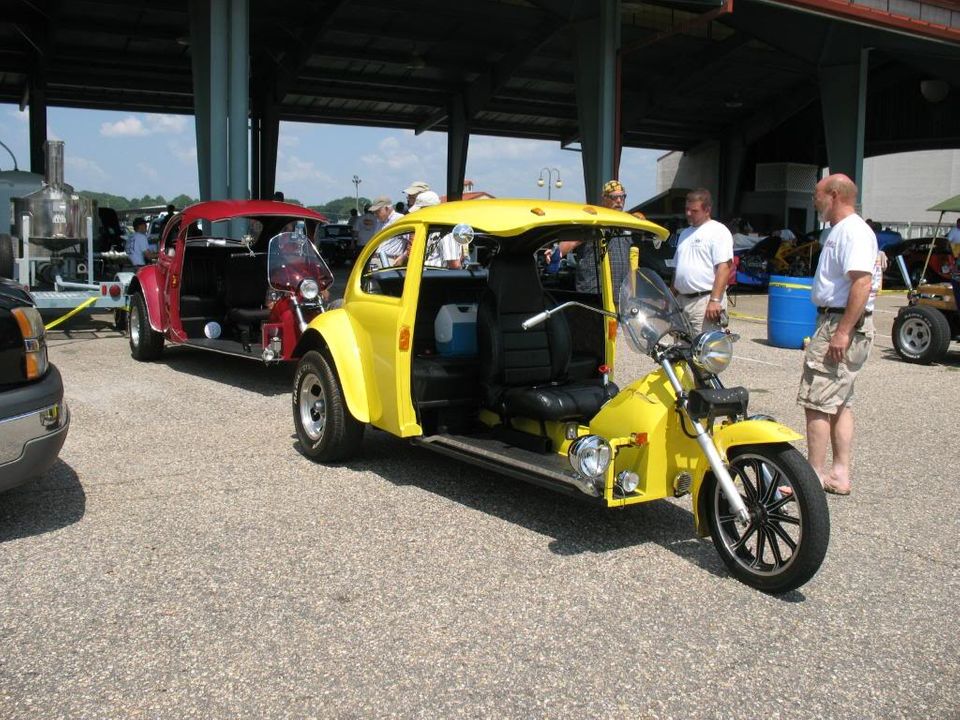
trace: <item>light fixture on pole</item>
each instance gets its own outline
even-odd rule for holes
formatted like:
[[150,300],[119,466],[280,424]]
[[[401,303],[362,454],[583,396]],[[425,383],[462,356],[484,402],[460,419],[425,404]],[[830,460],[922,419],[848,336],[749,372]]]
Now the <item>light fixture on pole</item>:
[[[543,167],[540,171],[537,183],[538,187],[542,187],[546,184],[548,192],[548,200],[551,200],[552,191],[552,187],[559,189],[564,185],[560,176],[560,172],[558,168]],[[553,182],[553,175],[556,174],[556,180]],[[546,180],[544,180],[544,173],[546,173]]]
[[355,186],[355,196],[356,198],[355,203],[355,207],[359,215],[359,184],[363,181],[357,175],[353,175],[352,181]]

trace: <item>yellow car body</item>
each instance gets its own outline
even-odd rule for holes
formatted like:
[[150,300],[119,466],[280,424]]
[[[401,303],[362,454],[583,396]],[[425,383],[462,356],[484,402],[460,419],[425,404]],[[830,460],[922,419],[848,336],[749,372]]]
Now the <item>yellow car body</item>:
[[[418,436],[423,432],[411,400],[411,370],[414,324],[424,267],[427,228],[432,225],[451,226],[467,224],[480,234],[506,242],[532,230],[554,228],[567,234],[575,228],[615,227],[647,234],[664,240],[669,232],[658,225],[623,212],[592,205],[552,201],[495,199],[452,202],[421,209],[404,217],[375,235],[361,251],[346,284],[342,308],[331,310],[312,320],[295,353],[301,355],[312,347],[326,347],[334,363],[350,413],[359,421],[400,437]],[[383,238],[398,232],[408,232],[414,235],[401,297],[367,293],[363,287],[365,270]],[[614,296],[608,258],[603,258],[602,306],[611,312],[614,307]],[[612,369],[615,359],[616,322],[610,319],[605,348],[606,362]]]

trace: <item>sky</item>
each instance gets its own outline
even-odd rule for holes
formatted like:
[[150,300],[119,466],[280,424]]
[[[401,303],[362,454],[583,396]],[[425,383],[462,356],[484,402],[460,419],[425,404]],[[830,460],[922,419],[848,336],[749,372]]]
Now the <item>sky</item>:
[[[48,138],[63,140],[65,161],[64,180],[76,189],[114,194],[129,198],[161,195],[168,199],[183,194],[199,198],[194,120],[192,116],[49,108],[47,114]],[[442,196],[446,185],[446,133],[429,132],[416,136],[413,131],[333,125],[283,122],[280,129],[277,169],[277,189],[309,206],[356,194],[352,176],[360,176],[359,194],[370,198],[385,195],[396,201],[403,200],[402,190],[415,180],[424,180]],[[537,186],[541,169],[558,170],[564,186],[551,188],[551,198],[579,202],[585,199],[581,153],[560,148],[559,143],[474,135],[469,142],[466,177],[474,182],[473,191],[485,191],[497,197],[546,198],[547,188]],[[655,194],[656,162],[662,150],[625,149],[622,155],[620,177],[628,193],[628,204],[637,204]],[[20,170],[30,171],[28,113],[11,104],[0,104],[0,140],[12,150]],[[0,170],[13,170],[12,157],[0,146]],[[555,181],[558,172],[549,173]]]

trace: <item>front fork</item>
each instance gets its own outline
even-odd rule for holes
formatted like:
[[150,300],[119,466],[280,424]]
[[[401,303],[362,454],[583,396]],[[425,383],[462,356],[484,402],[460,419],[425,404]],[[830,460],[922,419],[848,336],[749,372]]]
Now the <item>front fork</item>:
[[[677,412],[683,412],[694,428],[697,442],[708,461],[732,510],[736,516],[736,520],[741,527],[746,527],[750,521],[749,512],[746,507],[739,492],[736,488],[723,460],[714,443],[712,437],[700,422],[691,418],[687,413],[686,407],[681,404]],[[669,360],[661,357],[659,363],[674,389],[676,396],[680,399],[684,390]]]

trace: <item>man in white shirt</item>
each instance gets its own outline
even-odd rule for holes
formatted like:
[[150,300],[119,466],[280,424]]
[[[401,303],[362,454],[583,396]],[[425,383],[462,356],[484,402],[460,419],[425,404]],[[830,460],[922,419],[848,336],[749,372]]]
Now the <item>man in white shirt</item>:
[[[809,462],[819,476],[825,491],[840,495],[850,494],[850,472],[854,426],[851,404],[854,396],[854,380],[869,355],[875,333],[872,316],[875,293],[872,286],[879,257],[876,237],[873,231],[854,210],[858,194],[856,185],[846,175],[834,174],[820,181],[815,188],[814,203],[822,218],[832,226],[824,240],[811,292],[811,299],[818,308],[816,332],[807,347],[797,401],[805,410]],[[832,444],[833,466],[828,474],[826,468],[826,452],[828,443]]]
[[[409,249],[408,245],[410,235],[407,233],[397,235],[382,243],[378,251],[379,256],[384,266],[405,264]],[[381,231],[405,216],[395,210],[390,197],[380,196],[370,205],[369,209],[378,221],[377,232]]]
[[146,228],[147,224],[145,219],[138,217],[133,221],[134,234],[127,239],[125,249],[131,264],[136,267],[143,267],[148,261],[156,258],[155,246],[149,245],[149,240],[146,234]]
[[676,269],[673,284],[680,305],[693,327],[695,333],[718,328],[726,324],[726,289],[729,281],[733,256],[733,238],[728,228],[721,223],[711,218],[712,200],[710,192],[702,188],[689,192],[686,199],[686,216],[690,226],[681,232],[675,257]]

